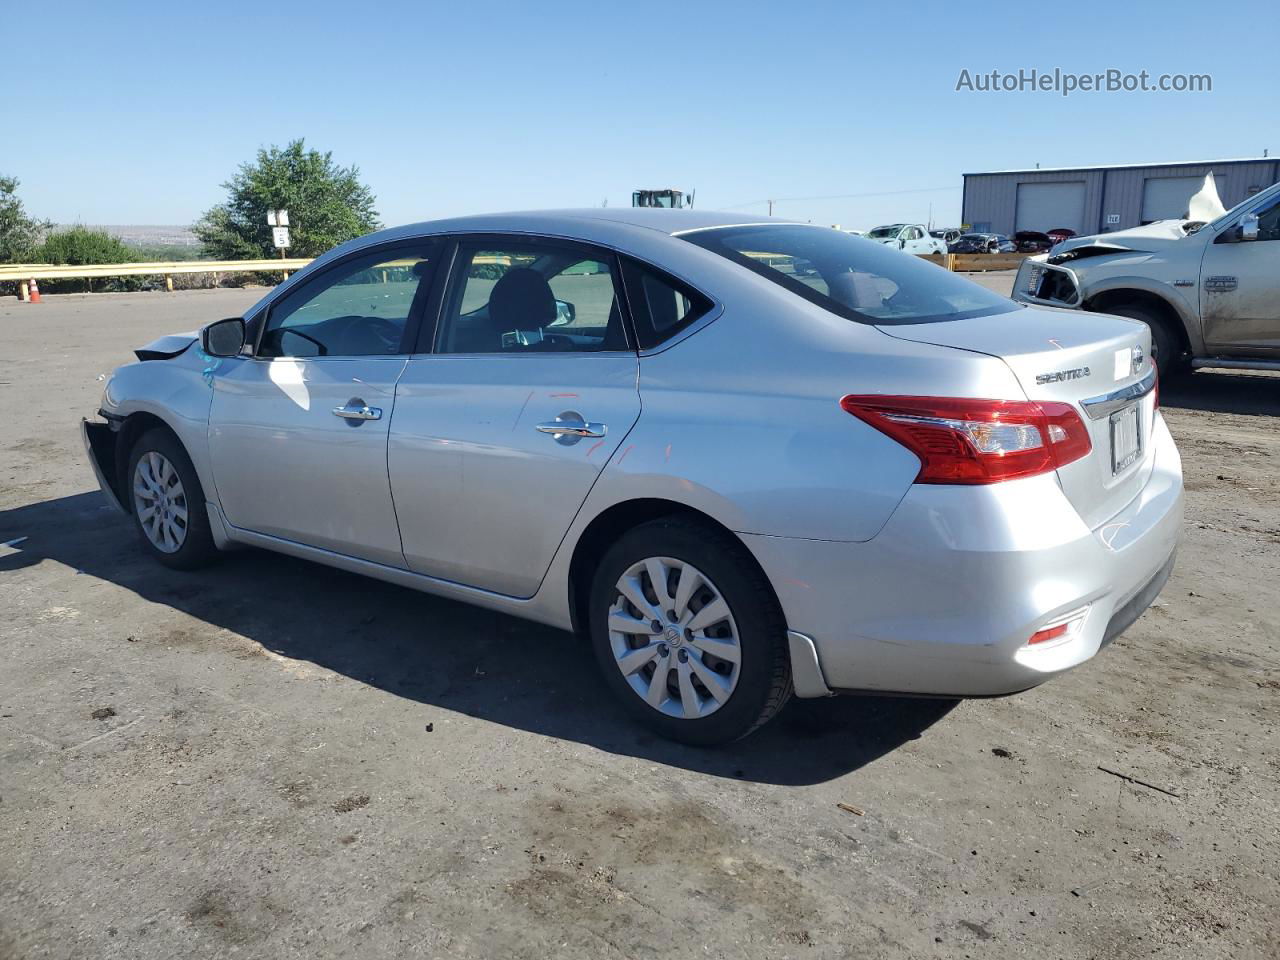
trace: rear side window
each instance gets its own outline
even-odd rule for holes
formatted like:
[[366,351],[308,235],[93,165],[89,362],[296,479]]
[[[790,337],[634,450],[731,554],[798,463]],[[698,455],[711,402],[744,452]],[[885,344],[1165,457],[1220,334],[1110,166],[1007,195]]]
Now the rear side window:
[[752,270],[803,298],[845,318],[869,324],[886,325],[944,321],[1009,312],[1020,308],[1013,302],[933,264],[881,244],[830,229],[802,225],[780,224],[706,229],[681,235],[681,239],[694,243]]
[[629,260],[623,260],[623,275],[629,302],[632,310],[638,343],[641,350],[654,348],[689,326],[712,308],[712,301],[683,283],[642,264]]

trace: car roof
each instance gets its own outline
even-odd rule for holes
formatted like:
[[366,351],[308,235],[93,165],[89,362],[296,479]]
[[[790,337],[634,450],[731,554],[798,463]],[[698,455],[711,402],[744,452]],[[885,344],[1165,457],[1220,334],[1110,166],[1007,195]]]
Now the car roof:
[[731,226],[786,223],[790,221],[731,212],[654,208],[604,208],[594,208],[518,211],[482,214],[413,223],[372,235],[381,239],[389,239],[388,234],[419,235],[434,233],[500,231],[512,230],[558,234],[594,233],[601,229],[624,227],[649,230],[671,235],[694,230]]
[[567,238],[626,250],[634,244],[647,247],[653,239],[718,227],[786,224],[817,229],[816,225],[809,225],[778,218],[762,218],[741,213],[676,209],[623,207],[520,211],[482,214],[418,222],[384,229],[352,240],[331,249],[268,293],[253,309],[276,299],[336,260],[380,244],[406,242],[442,234],[525,234]]

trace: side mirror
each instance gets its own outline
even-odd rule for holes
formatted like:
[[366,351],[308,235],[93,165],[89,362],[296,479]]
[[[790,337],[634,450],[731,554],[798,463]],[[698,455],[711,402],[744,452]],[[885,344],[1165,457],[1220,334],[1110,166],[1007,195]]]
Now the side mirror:
[[574,303],[557,299],[556,302],[556,318],[552,321],[551,326],[559,326],[573,323],[576,318],[576,307]]
[[1259,236],[1259,217],[1254,214],[1247,214],[1235,225],[1225,230],[1214,239],[1213,244],[1230,244],[1256,241]]
[[202,328],[200,335],[201,346],[205,353],[215,357],[234,357],[240,355],[246,340],[246,328],[242,318],[235,317],[216,321]]
[[905,238],[901,238],[903,239],[899,239],[899,248],[904,250],[907,242]]

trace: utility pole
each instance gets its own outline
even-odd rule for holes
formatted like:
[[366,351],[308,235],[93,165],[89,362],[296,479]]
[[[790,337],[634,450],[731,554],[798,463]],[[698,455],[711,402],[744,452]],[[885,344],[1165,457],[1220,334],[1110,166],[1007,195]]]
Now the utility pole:
[[767,201],[768,205],[768,216],[772,217],[773,213],[774,200],[771,199]]

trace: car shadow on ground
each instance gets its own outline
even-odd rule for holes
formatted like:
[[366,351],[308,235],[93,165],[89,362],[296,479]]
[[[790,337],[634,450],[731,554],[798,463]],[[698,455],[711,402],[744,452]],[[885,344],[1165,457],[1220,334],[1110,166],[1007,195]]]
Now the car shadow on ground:
[[0,574],[49,559],[245,637],[284,657],[309,661],[400,697],[548,736],[581,742],[602,750],[730,778],[781,784],[820,783],[856,770],[917,737],[957,706],[955,700],[867,697],[793,700],[771,724],[741,742],[715,750],[689,748],[652,736],[629,720],[604,690],[586,643],[567,632],[300,560],[257,550],[233,551],[212,567],[191,574],[166,569],[144,554],[129,520],[115,512],[96,491],[0,511],[0,543],[27,536],[0,560]]
[[1160,403],[1167,407],[1208,412],[1253,415],[1280,416],[1280,376],[1249,372],[1224,372],[1203,370],[1193,373],[1184,373],[1160,384]]

